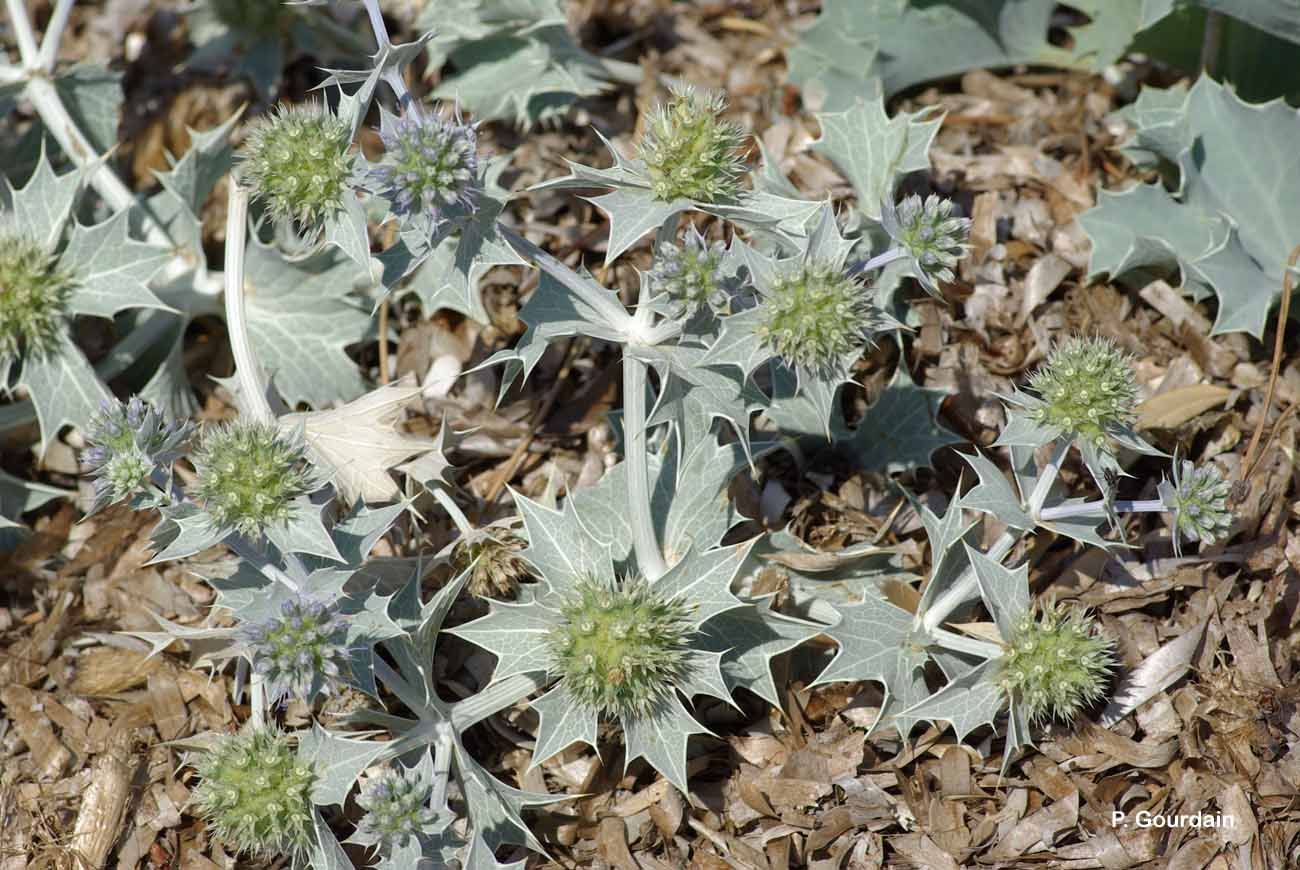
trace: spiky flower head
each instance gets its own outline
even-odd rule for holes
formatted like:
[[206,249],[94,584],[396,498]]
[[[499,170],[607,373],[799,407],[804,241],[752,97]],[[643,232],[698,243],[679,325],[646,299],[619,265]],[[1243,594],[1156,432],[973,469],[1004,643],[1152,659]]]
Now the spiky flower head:
[[312,478],[304,466],[305,446],[284,435],[272,424],[236,422],[207,430],[191,457],[198,474],[197,494],[213,526],[252,536],[262,534],[269,526],[287,524],[296,508],[295,500],[314,489]]
[[489,526],[478,530],[457,542],[452,551],[452,567],[457,574],[473,568],[466,587],[471,594],[479,598],[491,597],[513,599],[517,595],[520,582],[531,574],[528,563],[519,555],[525,546],[524,541],[508,530]]
[[390,202],[395,213],[400,215],[421,212],[434,224],[441,220],[446,210],[454,205],[468,212],[474,208],[479,192],[478,180],[477,135],[473,126],[428,112],[417,115],[408,115],[385,124],[381,134],[385,149],[383,161],[368,172],[369,182],[379,195]]
[[653,295],[665,297],[667,308],[665,312],[672,319],[688,317],[705,305],[718,313],[727,310],[731,295],[723,268],[725,245],[721,240],[710,244],[693,226],[687,231],[681,246],[665,243],[657,246],[648,278]]
[[1107,339],[1099,337],[1073,337],[1054,349],[1045,363],[1030,377],[1029,385],[1042,400],[1028,407],[1028,417],[1040,425],[1079,435],[1097,449],[1106,450],[1108,436],[1117,428],[1128,429],[1134,421],[1137,390],[1131,358]]
[[1006,639],[999,682],[1014,702],[1022,703],[1031,720],[1038,722],[1053,718],[1069,721],[1085,706],[1101,697],[1108,676],[1115,664],[1111,641],[1098,633],[1097,625],[1080,609],[1061,606],[1048,601],[1035,613],[1025,612],[1016,624],[1010,638]]
[[814,260],[806,260],[798,268],[776,277],[767,289],[761,304],[763,319],[758,331],[768,349],[790,365],[816,372],[832,370],[850,353],[859,350],[866,344],[878,318],[864,287],[858,279],[831,265]]
[[247,622],[240,626],[238,636],[248,647],[254,671],[264,678],[268,699],[274,701],[286,696],[311,702],[318,694],[327,694],[347,660],[347,625],[334,607],[307,595],[300,595],[282,602],[279,614],[260,622]]
[[65,325],[64,315],[75,285],[72,274],[58,267],[56,257],[35,241],[20,233],[0,228],[0,371],[24,353],[39,358],[48,356],[58,348]]
[[86,435],[90,445],[81,455],[94,479],[95,500],[91,513],[107,505],[128,499],[145,487],[155,469],[167,466],[181,455],[183,445],[193,433],[194,425],[186,421],[167,421],[163,414],[138,396],[134,396],[126,403],[114,399],[105,401],[87,426]]
[[349,125],[319,102],[289,105],[279,104],[269,113],[248,126],[239,173],[242,180],[250,186],[254,197],[265,202],[275,218],[295,222],[308,234],[318,233],[327,221],[343,208],[346,197],[352,195],[349,187],[355,156],[351,151],[351,131]]
[[429,806],[433,789],[430,781],[417,769],[399,771],[389,768],[364,783],[356,803],[367,812],[357,824],[358,841],[377,844],[383,852],[405,845],[408,840],[435,825],[439,814]]
[[638,146],[638,156],[644,163],[654,197],[664,202],[682,199],[710,203],[732,199],[739,193],[745,163],[738,153],[745,141],[745,135],[739,125],[721,119],[727,103],[721,94],[702,91],[688,85],[673,88],[668,103],[656,105],[648,115],[643,135]]
[[938,283],[951,282],[954,278],[953,268],[969,249],[968,242],[971,222],[968,218],[953,216],[953,202],[931,193],[923,202],[919,195],[911,195],[895,206],[891,200],[886,200],[882,208],[882,225],[895,244],[904,249],[919,274],[922,285],[932,294],[939,295]]
[[1190,540],[1212,545],[1229,534],[1234,519],[1228,505],[1231,486],[1216,466],[1211,464],[1197,468],[1190,460],[1173,465],[1173,481],[1163,480],[1158,487],[1158,493],[1166,509],[1173,513],[1173,540],[1176,555],[1181,555],[1181,539],[1185,537]]
[[273,729],[247,729],[237,733],[221,736],[214,745],[190,761],[201,780],[192,793],[191,799],[218,838],[238,851],[266,856],[279,855],[298,856],[309,847],[313,830],[310,792],[318,776],[312,766],[295,752],[286,735]]
[[649,713],[668,700],[678,682],[687,674],[689,637],[695,631],[689,620],[690,608],[679,599],[663,599],[642,577],[630,576],[620,581],[582,578],[560,605],[561,619],[551,630],[547,638],[551,674],[561,679],[572,697],[592,711],[613,716],[641,717]]

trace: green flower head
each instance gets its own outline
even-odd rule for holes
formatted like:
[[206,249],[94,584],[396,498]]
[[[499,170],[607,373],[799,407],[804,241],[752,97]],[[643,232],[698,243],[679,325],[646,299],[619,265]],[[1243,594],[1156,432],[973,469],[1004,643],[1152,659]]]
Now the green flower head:
[[1181,538],[1211,545],[1228,536],[1232,526],[1233,516],[1228,504],[1231,485],[1215,465],[1208,465],[1197,468],[1192,462],[1184,461],[1173,465],[1173,481],[1163,480],[1158,487],[1158,493],[1166,509],[1173,513],[1173,541],[1176,555],[1181,555]]
[[352,196],[349,186],[355,157],[351,152],[351,132],[347,123],[340,119],[320,102],[291,105],[280,104],[269,114],[250,123],[245,140],[240,175],[255,197],[265,202],[275,219],[295,221],[308,233],[318,232],[326,221],[343,208],[346,196]]
[[18,233],[0,228],[0,369],[24,354],[39,358],[47,356],[56,350],[66,326],[65,316],[69,300],[75,287],[73,275],[57,267],[56,257],[34,241]]
[[744,144],[745,136],[740,127],[720,118],[727,104],[721,95],[699,91],[690,86],[673,88],[670,102],[655,107],[647,118],[644,133],[638,147],[638,156],[644,163],[655,198],[665,202],[681,199],[710,203],[732,199],[739,193],[744,163],[738,152]]
[[1030,419],[1042,426],[1054,428],[1064,433],[1076,433],[1100,451],[1106,448],[1107,438],[1116,429],[1128,429],[1134,421],[1137,390],[1131,358],[1107,339],[1074,337],[1068,340],[1052,351],[1044,365],[1030,377],[1029,385],[1041,399],[1029,407],[1027,413]]
[[634,576],[617,583],[588,578],[581,580],[560,607],[562,618],[547,637],[552,675],[560,678],[574,699],[596,712],[614,716],[643,717],[667,701],[688,669],[688,639],[694,631],[689,621],[690,609],[683,601],[662,599],[646,581]]
[[197,495],[215,527],[253,536],[260,535],[270,526],[288,523],[296,507],[295,500],[315,490],[311,476],[304,467],[305,447],[283,436],[273,425],[237,422],[207,430],[192,457],[198,476]]
[[953,216],[953,202],[932,194],[923,201],[919,195],[909,196],[896,206],[888,199],[882,206],[882,226],[898,246],[907,252],[924,288],[935,296],[939,294],[938,284],[954,281],[953,268],[967,252],[971,221],[967,218]]
[[1037,614],[1025,613],[1016,625],[1011,637],[1006,640],[999,682],[1013,700],[1022,704],[1032,721],[1043,721],[1052,718],[1069,721],[1085,706],[1101,697],[1109,674],[1115,665],[1111,642],[1098,634],[1095,624],[1081,610],[1064,608],[1050,602],[1040,607]]
[[812,260],[803,263],[794,270],[777,276],[766,290],[761,305],[763,319],[758,331],[768,349],[789,365],[815,371],[832,371],[847,355],[865,346],[878,321],[865,289],[859,280],[828,264]]
[[239,851],[265,856],[303,854],[310,845],[313,830],[311,792],[317,776],[311,765],[299,757],[284,734],[272,729],[248,729],[241,732],[222,736],[215,745],[191,761],[201,781],[192,792],[192,800],[218,839]]

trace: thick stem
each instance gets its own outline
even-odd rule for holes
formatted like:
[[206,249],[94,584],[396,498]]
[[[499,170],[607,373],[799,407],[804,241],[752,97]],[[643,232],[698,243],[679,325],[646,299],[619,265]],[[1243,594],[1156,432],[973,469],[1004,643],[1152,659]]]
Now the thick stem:
[[374,675],[398,697],[411,711],[422,719],[428,719],[430,711],[428,700],[423,690],[412,685],[396,671],[379,655],[373,655]]
[[439,816],[451,814],[447,802],[447,792],[451,774],[451,766],[455,737],[449,723],[439,723],[443,726],[436,731],[436,740],[433,747],[434,759],[433,785],[430,806]]
[[931,636],[936,644],[949,650],[976,655],[986,659],[995,659],[1001,657],[1004,652],[1003,648],[995,643],[963,635],[940,628],[936,628],[931,631]]
[[36,68],[39,52],[31,22],[26,10],[24,0],[6,0],[6,5],[17,45],[19,49],[22,65],[30,69]]
[[591,280],[582,278],[557,259],[546,252],[503,223],[497,222],[498,234],[523,258],[530,261],[561,283],[571,292],[585,303],[603,316],[607,323],[625,334],[634,334],[634,321],[614,294],[608,292]]
[[473,534],[474,529],[468,519],[448,493],[440,487],[433,487],[432,492],[434,497],[445,509],[463,538],[467,538]]
[[639,570],[652,583],[668,571],[654,528],[649,480],[646,417],[647,368],[645,363],[625,352],[623,359],[623,398],[624,406],[623,423],[629,499],[629,521],[632,527],[634,545]]
[[236,374],[242,399],[242,408],[255,422],[268,423],[274,422],[276,418],[266,397],[266,381],[252,349],[247,330],[244,294],[244,258],[246,242],[249,191],[232,176],[228,185],[228,208],[225,255],[225,309],[229,339],[236,366]]
[[857,268],[854,272],[861,273],[868,272],[885,266],[897,260],[907,256],[907,250],[900,247],[893,247],[870,259]]
[[1070,441],[1060,440],[1054,445],[1052,456],[1040,475],[1033,490],[1030,495],[1028,509],[1030,516],[1037,519],[1050,493],[1051,488],[1055,482],[1070,446]]
[[266,701],[264,681],[263,676],[250,669],[250,711],[252,724],[258,728],[264,727],[266,719],[265,715]]
[[[1101,500],[1072,505],[1061,505],[1043,508],[1039,513],[1039,520],[1046,521],[1075,517],[1103,517],[1107,515],[1106,502]],[[1112,506],[1116,513],[1165,512],[1167,508],[1163,501],[1159,499],[1146,500],[1116,501]]]
[[44,34],[39,50],[38,63],[40,67],[48,73],[53,72],[55,66],[62,37],[66,29],[69,16],[76,0],[58,0]]
[[547,684],[547,675],[543,672],[513,675],[490,684],[481,691],[452,705],[451,720],[455,732],[462,734],[470,727],[502,710],[513,706]]

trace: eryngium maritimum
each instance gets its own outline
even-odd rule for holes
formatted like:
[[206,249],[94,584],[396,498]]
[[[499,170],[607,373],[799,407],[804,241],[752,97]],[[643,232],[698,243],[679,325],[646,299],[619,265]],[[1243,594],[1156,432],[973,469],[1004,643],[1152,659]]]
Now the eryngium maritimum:
[[344,197],[354,195],[348,185],[355,157],[351,152],[351,131],[348,125],[319,102],[290,105],[280,104],[268,114],[249,124],[238,174],[250,188],[254,197],[266,203],[275,219],[296,221],[305,232],[314,233],[322,229],[325,222],[344,207]]
[[477,136],[474,127],[427,113],[419,116],[409,115],[391,122],[381,134],[386,149],[383,161],[368,172],[368,180],[378,194],[391,203],[394,213],[401,215],[422,211],[433,224],[440,220],[448,208],[456,206],[468,212],[474,208],[479,194],[477,172]]
[[1108,427],[1129,427],[1135,418],[1137,387],[1130,357],[1105,338],[1076,338],[1067,340],[1052,351],[1047,360],[1029,379],[1029,386],[1038,394],[1043,404],[1030,407],[1027,415],[1038,424],[1081,435],[1099,449],[1105,449]]
[[39,357],[47,356],[57,348],[65,328],[64,314],[75,284],[71,274],[58,268],[55,257],[36,242],[20,234],[0,229],[0,370],[23,354]]
[[739,192],[744,163],[738,153],[745,140],[745,135],[739,126],[720,118],[727,102],[720,94],[705,93],[687,86],[673,89],[669,103],[657,105],[648,115],[643,135],[638,146],[638,156],[644,163],[654,197],[662,201],[685,199],[706,203],[729,200]]
[[277,700],[285,696],[310,701],[318,694],[327,693],[347,660],[347,624],[330,605],[306,596],[283,601],[279,614],[261,622],[246,623],[239,628],[239,637],[249,648],[254,671],[264,678],[269,700]]
[[704,305],[720,312],[727,307],[730,297],[722,267],[725,245],[720,241],[711,244],[692,226],[687,232],[681,245],[661,244],[655,249],[655,256],[648,274],[651,289],[654,294],[666,297],[668,301],[668,316],[676,318],[689,316]]
[[311,491],[310,477],[304,467],[305,448],[280,434],[273,425],[237,422],[207,430],[191,457],[198,474],[197,495],[210,519],[217,528],[233,530],[245,535],[257,535],[273,524],[284,524],[291,518],[295,499]]
[[1037,616],[1026,612],[1017,623],[1011,637],[1007,639],[999,681],[1014,701],[1023,704],[1031,721],[1042,721],[1052,718],[1069,721],[1085,706],[1101,697],[1107,678],[1115,663],[1111,642],[1098,634],[1095,624],[1078,609],[1067,609],[1050,602],[1041,607]]
[[357,800],[358,805],[367,812],[357,823],[357,831],[363,841],[376,843],[383,850],[402,845],[410,838],[437,823],[437,814],[429,805],[433,786],[418,771],[408,770],[400,773],[392,769],[386,769],[363,786]]
[[95,500],[94,511],[108,504],[127,499],[146,485],[155,469],[166,465],[179,456],[182,445],[192,435],[193,425],[186,421],[169,422],[152,405],[134,395],[126,404],[117,400],[105,401],[87,426],[86,435],[90,446],[81,455],[94,479]]
[[848,354],[865,346],[869,335],[878,321],[865,289],[858,280],[828,265],[809,260],[791,273],[776,277],[762,300],[763,321],[759,333],[768,349],[789,365],[815,371],[831,370]]
[[1215,465],[1207,465],[1197,468],[1191,461],[1175,463],[1173,483],[1165,479],[1159,484],[1158,493],[1166,509],[1173,513],[1173,542],[1176,555],[1181,555],[1181,539],[1185,537],[1190,540],[1212,545],[1229,534],[1233,519],[1228,503],[1231,486]]
[[920,275],[919,280],[930,293],[939,295],[938,284],[950,282],[954,279],[953,269],[969,248],[970,219],[952,216],[953,202],[932,194],[923,201],[919,195],[909,196],[896,206],[887,199],[882,210],[882,226],[897,245],[906,251]]

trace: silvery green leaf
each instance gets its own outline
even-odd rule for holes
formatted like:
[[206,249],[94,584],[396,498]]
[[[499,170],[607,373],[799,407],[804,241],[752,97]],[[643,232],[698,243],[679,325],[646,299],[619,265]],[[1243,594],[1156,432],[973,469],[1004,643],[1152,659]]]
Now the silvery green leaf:
[[772,392],[769,404],[763,409],[765,415],[785,433],[816,436],[829,441],[846,436],[847,432],[836,396],[842,384],[846,382],[851,364],[862,354],[860,349],[846,356],[835,370],[828,372],[794,371],[777,358],[770,361]]
[[662,706],[649,716],[637,718],[625,717],[621,719],[624,731],[627,763],[641,757],[684,794],[688,794],[687,747],[690,736],[697,734],[712,734],[685,709],[677,695],[673,692]]
[[290,263],[273,249],[252,240],[246,250],[246,303],[250,341],[261,363],[288,404],[303,402],[319,407],[334,401],[349,401],[364,392],[365,384],[355,364],[344,351],[347,346],[363,341],[371,329],[371,318],[363,306],[348,296],[358,275],[357,267],[330,248],[297,263]]
[[890,474],[929,466],[931,454],[937,449],[961,439],[938,422],[937,417],[941,404],[949,394],[946,390],[916,385],[904,364],[899,364],[890,383],[866,412],[862,420],[847,439],[839,442],[840,449],[847,449],[853,461],[863,469]]
[[[153,352],[139,363],[153,369],[153,373],[138,391],[139,396],[153,405],[162,413],[174,419],[186,419],[198,410],[198,404],[185,369],[184,344],[187,318],[177,317],[171,328],[153,350],[160,353],[155,357]],[[160,311],[156,316],[164,316]]]
[[333,524],[330,530],[330,536],[341,561],[352,568],[359,568],[369,555],[371,550],[378,541],[392,526],[406,508],[402,503],[373,508],[358,503],[352,506],[346,514]]
[[0,469],[0,520],[7,519],[17,520],[24,513],[38,508],[56,498],[67,497],[76,492],[16,478]]
[[879,592],[867,595],[857,605],[837,605],[836,609],[841,615],[840,623],[822,630],[836,641],[838,649],[834,657],[811,685],[817,685],[834,682],[868,680],[884,683],[886,692],[895,691],[888,681],[894,679],[899,667],[898,656],[906,652],[912,633],[913,615],[886,600]]
[[519,814],[524,808],[544,805],[569,799],[568,795],[553,795],[520,790],[502,783],[476,761],[457,740],[454,746],[455,752],[454,767],[458,774],[474,835],[470,851],[466,859],[466,868],[495,868],[503,865],[496,864],[493,854],[501,846],[509,844],[525,846],[537,852],[546,852]]
[[793,649],[822,632],[822,625],[786,616],[771,610],[771,597],[755,605],[733,609],[717,615],[701,628],[700,647],[722,654],[722,672],[728,690],[746,688],[779,709],[782,705],[781,696],[772,674],[772,659]]
[[942,122],[942,112],[936,112],[934,107],[926,107],[914,113],[899,112],[892,119],[886,114],[883,99],[878,95],[873,99],[861,100],[845,111],[824,113],[816,115],[823,135],[810,146],[829,159],[852,184],[857,196],[857,208],[873,221],[881,220],[881,201],[892,197],[899,177],[909,172],[929,170],[929,147]]
[[[330,75],[313,89],[322,89],[332,86],[339,87],[340,102],[337,117],[350,123],[352,137],[355,138],[364,123],[379,82],[385,76],[402,76],[405,69],[424,52],[427,42],[433,38],[434,32],[425,32],[411,43],[393,44],[386,40],[370,58],[370,67],[362,70],[325,69]],[[343,91],[341,85],[360,83],[361,87],[350,94]]]
[[385,742],[354,739],[335,734],[313,723],[309,731],[299,732],[298,755],[312,764],[317,774],[311,796],[312,802],[318,806],[342,805],[360,773],[385,751]]
[[599,717],[596,713],[575,699],[562,682],[530,704],[539,715],[536,744],[534,748],[530,770],[575,743],[584,743],[595,748],[598,734]]
[[64,228],[78,199],[85,177],[81,170],[74,169],[62,175],[56,175],[44,152],[43,142],[41,155],[34,171],[24,187],[16,190],[5,180],[14,226],[50,252],[54,251],[62,236]]
[[1053,442],[1064,434],[1058,427],[1041,425],[1029,418],[1027,414],[1017,409],[1007,409],[1007,423],[995,441],[994,446],[1022,447],[1037,448]]
[[916,500],[909,492],[903,491],[920,517],[925,528],[930,549],[932,567],[930,581],[925,585],[918,611],[924,613],[939,595],[953,585],[968,565],[964,549],[956,545],[973,533],[977,526],[977,522],[966,522],[963,512],[964,502],[962,495],[955,495],[942,517],[936,515],[925,505]]
[[359,199],[349,191],[344,193],[342,200],[342,207],[325,222],[323,237],[325,242],[336,247],[370,276],[373,283],[377,282],[382,273],[372,269],[371,256],[366,214]]
[[1282,38],[1294,43],[1300,43],[1300,11],[1293,0],[1198,0],[1199,4],[1209,10],[1226,14],[1247,22],[1260,31]]
[[749,428],[749,419],[753,411],[767,403],[767,397],[736,367],[711,368],[701,364],[706,350],[679,344],[656,347],[662,386],[647,426],[671,422],[676,428],[683,444],[690,446],[713,440],[712,432],[713,420],[725,420],[736,434],[747,457],[752,458]]
[[151,542],[156,552],[147,564],[156,564],[193,555],[221,542],[225,536],[221,530],[214,528],[206,514],[193,505],[183,504],[173,507],[165,507],[160,510],[160,521],[151,533]]
[[200,213],[215,184],[228,173],[233,164],[232,149],[228,140],[229,134],[244,113],[237,112],[217,127],[201,132],[189,130],[190,147],[178,160],[165,153],[171,169],[153,172],[163,189],[145,202],[144,209],[162,225],[177,248],[184,251],[193,264],[195,273],[202,278],[209,272],[203,252]]
[[638,241],[661,226],[671,217],[691,209],[694,205],[690,200],[682,199],[665,202],[656,198],[649,189],[638,187],[620,187],[608,193],[588,198],[590,202],[606,214],[610,223],[605,259],[603,263],[607,266]]
[[675,687],[689,700],[700,694],[720,700],[733,707],[738,708],[731,696],[731,692],[723,673],[722,668],[725,653],[721,651],[699,649],[698,645],[688,652],[685,674]]
[[1000,664],[998,660],[990,660],[951,681],[932,695],[904,710],[902,714],[914,719],[950,722],[959,741],[973,730],[983,724],[992,724],[1007,702],[1007,693],[995,682]]
[[323,523],[322,514],[325,506],[312,504],[308,496],[299,496],[285,523],[274,523],[266,528],[265,535],[282,554],[297,553],[315,556],[339,562],[344,561]]
[[1031,735],[1028,717],[1022,704],[1011,698],[1009,702],[1009,712],[1006,730],[1005,743],[1000,771],[1001,775],[1005,776],[1012,761],[1020,748],[1025,747],[1033,748],[1034,744]]
[[141,307],[168,308],[148,287],[148,281],[171,256],[170,250],[132,239],[128,234],[128,212],[124,209],[102,223],[87,227],[74,220],[68,241],[59,258],[60,267],[72,270],[78,282],[68,301],[68,310],[79,314],[110,318],[123,309]]
[[761,136],[754,139],[760,154],[760,164],[758,169],[750,174],[754,192],[770,194],[790,200],[798,200],[803,198],[801,193],[782,171],[777,161],[769,151]]
[[1026,512],[1025,506],[999,468],[977,449],[973,454],[959,454],[977,474],[980,483],[962,496],[962,502],[965,507],[992,515],[1007,526],[1022,530],[1031,530],[1035,524],[1033,520]]
[[764,321],[764,312],[756,307],[722,318],[722,331],[718,338],[698,362],[701,367],[734,367],[742,376],[747,377],[761,364],[772,358],[773,354],[766,346],[759,330]]
[[552,590],[563,595],[582,577],[607,577],[611,570],[610,544],[591,538],[578,518],[575,505],[567,505],[564,511],[551,510],[519,494],[514,492],[516,508],[524,523],[528,547],[521,553],[522,557],[535,567]]
[[[608,546],[610,558],[619,569],[625,566],[633,556],[633,532],[627,510],[629,500],[626,462],[621,462],[608,470],[595,485],[578,489],[568,496],[564,510],[572,511],[589,539],[599,541]],[[647,457],[648,470],[651,481],[656,481],[662,473],[662,461],[657,453],[649,453]],[[652,512],[658,520],[661,515],[655,508],[666,507],[667,502],[654,503],[652,490]]]
[[665,555],[670,565],[693,548],[698,550],[716,547],[738,518],[727,493],[728,486],[733,476],[748,464],[738,444],[721,445],[711,439],[705,439],[688,446],[688,454],[680,462],[676,461],[676,450],[652,484],[652,500],[659,500],[661,493],[669,496],[665,522],[661,534]]
[[112,397],[66,331],[59,334],[59,344],[44,356],[29,355],[23,363],[16,383],[27,390],[35,409],[41,434],[38,452],[41,456],[65,425],[85,426],[99,410],[101,403]]
[[122,73],[97,65],[79,65],[56,78],[53,83],[69,114],[98,154],[106,154],[116,147],[123,93],[121,83]]
[[[1138,269],[1181,270],[1185,287],[1194,293],[1212,290],[1219,296],[1219,309],[1213,332],[1246,331],[1259,337],[1280,288],[1284,269],[1294,241],[1288,234],[1289,219],[1284,207],[1260,208],[1261,203],[1290,204],[1300,199],[1300,178],[1290,146],[1299,122],[1296,110],[1279,101],[1260,105],[1244,103],[1226,87],[1203,75],[1191,88],[1184,103],[1186,136],[1139,136],[1140,145],[1179,168],[1179,186],[1169,193],[1158,185],[1139,185],[1119,194],[1101,193],[1097,206],[1079,218],[1093,245],[1088,278],[1106,274],[1117,276]],[[1162,115],[1138,114],[1137,123],[1154,125],[1157,133],[1173,126],[1167,104]]]
[[742,606],[742,602],[731,592],[731,587],[753,544],[749,542],[702,552],[693,551],[669,568],[668,572],[653,582],[654,591],[667,598],[679,598],[692,606],[692,619],[698,625],[725,611]]
[[1028,564],[1023,563],[1015,568],[1009,569],[968,544],[964,544],[966,553],[975,574],[983,602],[993,618],[1003,639],[1013,638],[1016,624],[1029,609],[1030,603],[1028,585]]
[[497,681],[513,675],[547,671],[550,658],[547,640],[553,629],[561,620],[560,612],[539,601],[530,601],[524,604],[492,600],[488,615],[443,631],[468,641],[494,654],[497,658],[492,681]]
[[316,870],[354,870],[353,864],[319,811],[313,808],[313,818],[314,840],[310,851],[309,866]]
[[631,187],[649,188],[649,183],[643,164],[640,160],[626,158],[598,129],[593,131],[611,155],[615,165],[607,169],[597,169],[565,159],[570,175],[548,180],[530,187],[529,191]]

